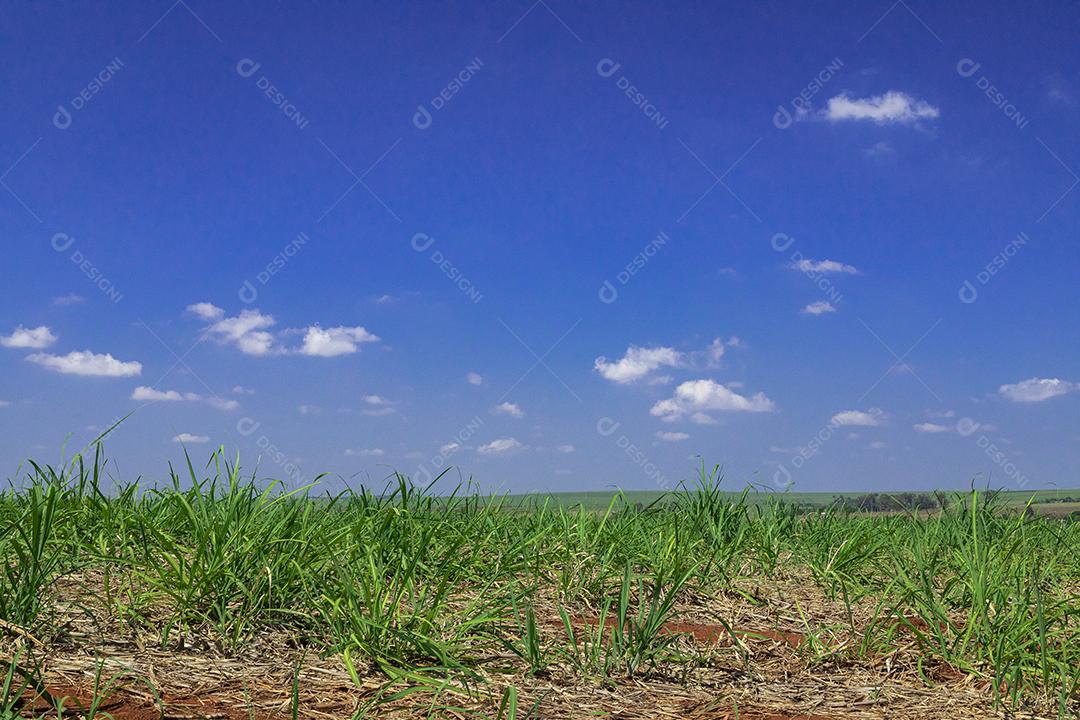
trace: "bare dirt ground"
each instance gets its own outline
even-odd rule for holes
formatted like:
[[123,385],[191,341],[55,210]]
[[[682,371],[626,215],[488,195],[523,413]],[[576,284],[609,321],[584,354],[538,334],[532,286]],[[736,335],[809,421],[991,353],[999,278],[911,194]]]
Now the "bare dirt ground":
[[[867,655],[851,652],[858,642],[842,605],[826,598],[807,578],[787,577],[745,583],[716,597],[693,597],[683,603],[663,633],[677,636],[676,647],[694,651],[695,663],[666,665],[642,676],[605,681],[576,675],[568,664],[558,663],[535,677],[514,669],[516,658],[509,653],[484,659],[486,683],[450,686],[439,697],[425,691],[386,701],[387,676],[374,667],[358,666],[355,680],[340,658],[304,650],[296,637],[256,637],[238,655],[219,652],[210,638],[187,637],[166,647],[144,632],[95,615],[93,602],[62,602],[59,639],[34,653],[45,658],[47,691],[71,709],[73,718],[99,696],[98,711],[118,720],[217,718],[228,720],[264,720],[293,717],[293,679],[297,678],[296,716],[308,718],[349,718],[383,692],[384,702],[364,716],[375,718],[497,718],[505,687],[518,690],[517,718],[606,718],[629,720],[688,718],[698,720],[827,720],[875,718],[1056,718],[1047,708],[1011,715],[992,707],[992,687],[985,678],[929,659],[919,652],[912,634],[898,618],[892,649]],[[541,609],[539,627],[544,639],[556,644],[567,636],[559,614]],[[596,614],[585,608],[571,621],[579,629],[596,628]],[[871,609],[857,606],[853,624],[857,630]],[[43,712],[47,704],[39,700],[34,707]]]

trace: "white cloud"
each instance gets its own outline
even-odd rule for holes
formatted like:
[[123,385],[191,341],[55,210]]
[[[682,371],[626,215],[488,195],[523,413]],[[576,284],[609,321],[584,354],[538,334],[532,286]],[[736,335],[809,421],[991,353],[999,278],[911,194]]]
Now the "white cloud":
[[519,419],[525,416],[524,411],[516,404],[508,402],[504,402],[492,409],[492,414],[504,414]]
[[239,385],[235,385],[232,389],[231,392],[235,394],[250,395],[255,395],[255,390]]
[[480,446],[476,449],[480,454],[489,455],[497,455],[506,453],[524,447],[519,441],[513,438],[500,438]]
[[51,300],[54,306],[66,306],[78,304],[85,302],[85,298],[82,296],[75,293],[68,293],[64,295],[55,297]]
[[375,299],[376,304],[390,304],[398,301],[398,297],[388,294],[383,294]]
[[707,363],[709,367],[715,367],[719,365],[726,351],[726,344],[723,338],[717,337],[712,342],[705,351]]
[[273,335],[266,330],[275,324],[274,316],[263,314],[257,310],[245,309],[239,315],[232,317],[224,317],[224,311],[208,303],[197,303],[187,306],[189,310],[205,320],[214,321],[206,330],[207,334],[214,336],[221,342],[234,345],[246,354],[258,356],[266,355],[275,349]]
[[396,403],[376,394],[370,394],[363,397],[363,402],[371,407],[362,410],[361,413],[366,416],[377,417],[388,416],[397,412],[396,408],[392,406]]
[[683,361],[682,354],[669,347],[658,347],[646,348],[630,345],[622,358],[615,362],[610,362],[603,355],[595,359],[594,368],[606,379],[622,384],[630,383],[640,379],[662,366],[677,367],[681,365]]
[[555,449],[560,453],[567,454],[574,453],[577,449],[571,444],[564,444],[559,446]]
[[321,408],[319,406],[308,404],[302,404],[297,407],[298,412],[302,415],[310,415],[317,414],[321,412]]
[[805,306],[800,312],[803,314],[817,316],[836,312],[836,308],[828,301],[816,301]]
[[205,397],[196,393],[188,392],[182,393],[175,390],[162,391],[148,386],[137,386],[132,393],[129,399],[146,402],[176,402],[180,401],[199,402],[204,402],[217,409],[229,411],[237,409],[240,404],[234,400],[226,400],[216,396]]
[[869,120],[879,124],[889,124],[893,123],[912,124],[923,119],[937,118],[940,114],[939,109],[926,102],[899,91],[889,91],[884,94],[865,98],[853,98],[844,93],[829,99],[824,114],[825,119],[832,121],[857,120]]
[[447,456],[452,454],[456,452],[461,449],[460,443],[455,442],[450,442],[441,446],[438,453],[442,456]]
[[347,456],[374,457],[380,457],[385,455],[385,451],[380,448],[363,448],[359,450],[346,449],[344,454]]
[[654,434],[659,439],[666,442],[677,442],[689,439],[690,435],[684,432],[675,432],[661,431]]
[[466,374],[466,380],[470,385],[478,386],[482,384],[483,380],[482,376],[478,373],[474,372],[470,372]]
[[707,411],[768,412],[775,409],[774,402],[760,392],[750,397],[743,396],[725,386],[710,379],[700,379],[681,383],[676,389],[673,397],[656,403],[651,409],[650,413],[667,421],[680,420],[684,415]]
[[1080,384],[1055,378],[1032,378],[1013,384],[1001,385],[998,390],[999,394],[1006,399],[1016,402],[1039,402],[1080,390]]
[[136,361],[125,362],[117,360],[110,354],[96,354],[90,351],[74,351],[62,356],[43,353],[37,353],[29,355],[26,360],[42,366],[50,370],[64,374],[69,374],[85,376],[126,377],[141,375],[142,365]]
[[[186,310],[211,323],[205,332],[222,342],[234,345],[246,354],[259,356],[287,351],[276,346],[273,334],[268,330],[276,324],[274,317],[254,309],[243,309],[237,316],[226,317],[223,309],[207,302],[190,304]],[[301,346],[292,351],[303,355],[319,357],[331,357],[355,353],[363,343],[380,341],[379,337],[360,326],[341,326],[324,329],[316,323],[304,329],[304,338]]]
[[863,154],[867,157],[874,158],[884,158],[893,155],[895,151],[892,145],[886,141],[879,141],[872,146],[863,150]]
[[[147,386],[137,386],[131,394],[130,399],[138,401],[183,401],[186,397],[176,390],[160,391]],[[196,398],[187,398],[191,400]]]
[[207,321],[215,321],[223,318],[226,312],[221,308],[208,302],[199,302],[187,305],[186,310]]
[[48,326],[41,326],[31,329],[19,325],[10,335],[0,337],[0,345],[10,348],[39,349],[48,347],[55,343],[57,338]]
[[951,432],[951,428],[947,426],[935,423],[925,422],[913,425],[913,428],[916,432],[929,434]]
[[210,441],[209,436],[203,435],[197,435],[185,432],[177,435],[172,438],[172,441],[178,443],[204,444]]
[[854,266],[829,259],[817,261],[805,258],[797,261],[792,264],[793,268],[805,273],[824,274],[834,273],[849,274],[855,275],[861,272]]
[[332,327],[324,329],[317,325],[311,325],[303,339],[303,344],[298,352],[302,355],[311,355],[317,357],[335,357],[339,355],[349,355],[360,350],[360,345],[365,342],[379,342],[379,336],[375,335],[358,325],[354,327]]
[[871,408],[867,411],[849,410],[839,412],[832,417],[830,421],[830,425],[835,426],[852,426],[873,427],[880,426],[886,420],[886,415],[880,408]]
[[696,412],[689,416],[689,419],[692,423],[700,425],[714,425],[718,422],[711,416],[702,412]]
[[350,327],[342,326],[324,329],[316,324],[307,328],[302,347],[298,350],[301,354],[322,357],[333,357],[358,352],[360,344],[379,341],[379,337],[371,333],[361,326]]

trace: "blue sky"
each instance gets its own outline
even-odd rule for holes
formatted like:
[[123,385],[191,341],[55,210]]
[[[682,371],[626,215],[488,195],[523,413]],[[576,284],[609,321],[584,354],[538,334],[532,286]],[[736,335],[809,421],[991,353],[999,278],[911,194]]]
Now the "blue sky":
[[1014,488],[1080,485],[1080,344],[1077,339],[1080,76],[1076,6],[963,3],[773,3],[727,8],[709,3],[457,3],[446,7],[164,2],[90,7],[38,3],[4,8],[1,90],[6,100],[0,155],[3,303],[0,307],[0,459],[9,478],[26,458],[55,462],[131,411],[135,413],[106,442],[116,475],[160,480],[186,447],[200,460],[221,445],[263,476],[299,483],[325,471],[330,485],[382,482],[393,469],[425,478],[448,467],[492,490],[656,489],[692,476],[701,459],[723,465],[730,484],[815,490],[963,487],[974,481]]

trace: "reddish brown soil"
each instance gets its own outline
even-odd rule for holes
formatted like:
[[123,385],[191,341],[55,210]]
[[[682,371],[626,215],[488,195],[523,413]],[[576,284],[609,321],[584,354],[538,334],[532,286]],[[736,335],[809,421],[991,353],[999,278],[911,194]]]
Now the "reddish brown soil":
[[[697,641],[707,643],[730,643],[733,634],[740,639],[768,639],[797,649],[804,641],[804,637],[800,632],[758,629],[734,628],[731,633],[721,625],[683,622],[666,622],[660,631],[662,635],[689,634]],[[576,626],[590,626],[595,627],[598,622],[597,618],[574,617],[573,621]],[[610,629],[616,627],[616,619],[609,617],[605,619],[605,627]]]
[[[124,688],[113,688],[105,700],[98,705],[97,711],[101,717],[110,717],[114,720],[178,720],[182,719],[247,720],[270,720],[273,716],[266,713],[237,707],[212,697],[172,697],[167,695],[162,698],[163,709],[153,700],[135,694]],[[65,710],[64,717],[82,717],[84,711],[88,709],[92,692],[92,688],[78,688],[68,685],[51,685],[46,689],[55,701],[63,700]],[[55,712],[55,708],[43,698],[39,698],[25,709],[40,712]]]

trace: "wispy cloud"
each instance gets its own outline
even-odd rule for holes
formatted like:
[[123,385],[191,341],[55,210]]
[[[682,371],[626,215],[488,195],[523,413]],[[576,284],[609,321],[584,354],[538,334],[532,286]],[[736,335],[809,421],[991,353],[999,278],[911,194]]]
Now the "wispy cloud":
[[67,306],[84,303],[86,299],[82,296],[75,293],[67,293],[67,294],[55,297],[51,300],[54,306]]
[[830,420],[830,424],[834,426],[851,426],[874,427],[882,425],[888,416],[880,408],[871,408],[867,411],[851,410],[847,410],[836,413]]
[[836,309],[829,301],[817,301],[807,305],[800,311],[802,314],[816,316],[832,313],[836,313]]
[[196,393],[188,392],[181,393],[175,390],[160,390],[147,386],[136,386],[129,399],[145,402],[203,402],[218,409],[229,411],[237,409],[240,404],[234,400],[226,400],[216,396],[204,396]]
[[1080,383],[1062,380],[1057,378],[1031,378],[1014,384],[1005,384],[1000,386],[998,391],[1001,396],[1014,402],[1039,402],[1080,390]]
[[142,365],[136,361],[125,362],[116,359],[110,354],[97,354],[85,349],[85,351],[74,351],[62,356],[43,353],[30,354],[26,360],[58,373],[85,376],[116,377],[128,377],[141,375]]
[[516,403],[504,402],[492,409],[492,413],[506,415],[519,419],[525,417],[525,413]]
[[377,342],[381,339],[361,326],[340,326],[323,329],[318,323],[299,331],[304,333],[302,344],[299,348],[289,349],[280,347],[270,329],[276,325],[274,317],[254,309],[245,309],[235,316],[228,317],[222,308],[205,301],[187,305],[187,311],[210,323],[206,330],[207,335],[223,343],[234,345],[245,354],[259,356],[274,354],[294,353],[315,357],[333,357],[357,353],[361,344]]
[[508,437],[494,440],[477,448],[477,452],[484,455],[501,455],[524,447],[516,438]]
[[868,120],[878,124],[912,124],[922,120],[937,118],[940,114],[939,109],[922,100],[913,97],[903,92],[893,90],[880,95],[863,98],[854,98],[845,93],[830,98],[824,113],[824,118],[831,122]]
[[838,273],[845,274],[859,274],[859,270],[855,267],[851,265],[828,259],[819,261],[805,258],[797,261],[792,264],[793,268],[805,273],[820,274]]
[[689,433],[681,432],[660,431],[655,433],[655,436],[660,440],[666,442],[677,442],[684,441],[690,438]]
[[376,394],[368,394],[363,397],[363,402],[367,407],[361,411],[362,414],[372,417],[379,417],[391,415],[397,412],[395,402]]
[[172,438],[172,441],[177,443],[202,444],[209,442],[210,438],[206,435],[198,435],[184,432],[177,435]]
[[0,336],[0,345],[10,348],[33,349],[42,349],[52,345],[57,341],[57,337],[48,326],[39,326],[35,328],[26,328],[20,325],[11,334],[4,336]]

